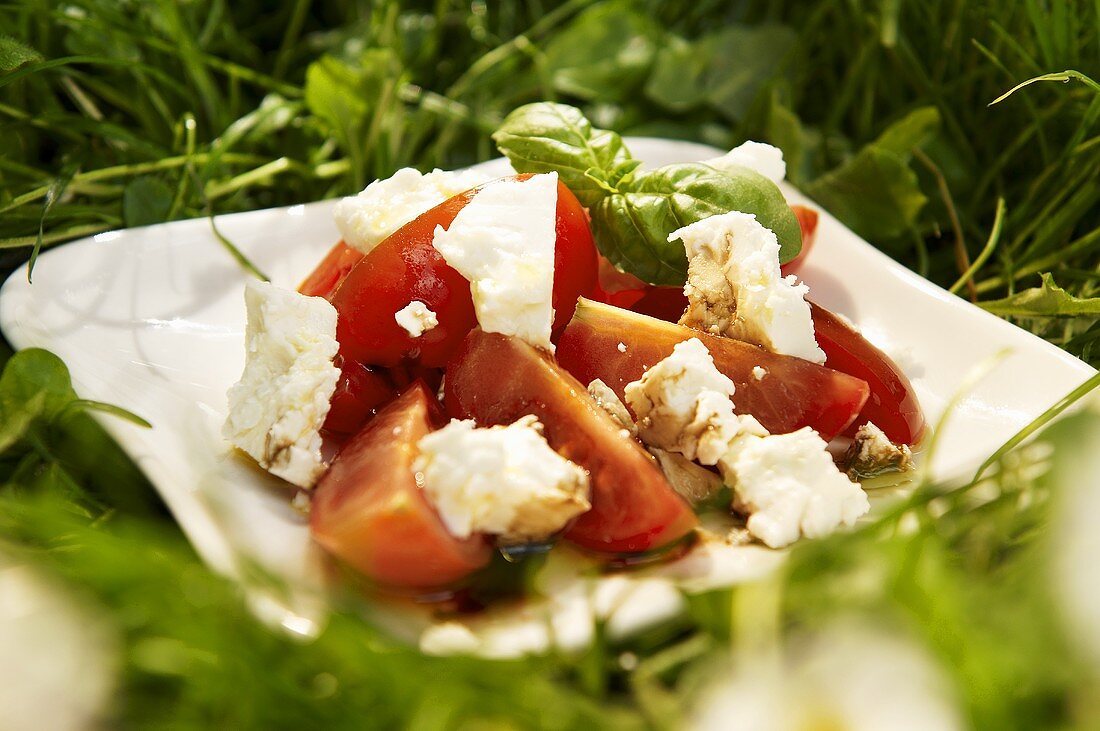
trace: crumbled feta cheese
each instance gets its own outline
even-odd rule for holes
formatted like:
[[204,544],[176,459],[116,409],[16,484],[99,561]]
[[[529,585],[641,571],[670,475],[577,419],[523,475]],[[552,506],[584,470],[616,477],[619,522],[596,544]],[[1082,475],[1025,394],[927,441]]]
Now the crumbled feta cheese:
[[754,380],[761,381],[767,375],[768,371],[764,368],[760,366],[754,366],[752,373]]
[[689,305],[680,323],[708,332],[756,343],[776,353],[796,356],[818,363],[825,362],[825,355],[816,342],[809,306],[804,298],[809,288],[793,280],[782,278],[778,256],[780,248],[774,233],[760,224],[752,214],[730,212],[709,217],[673,232],[668,240],[682,239],[689,260],[688,279],[685,290]]
[[453,196],[487,182],[490,178],[477,171],[455,172],[437,170],[424,175],[412,168],[403,168],[394,173],[390,178],[373,182],[357,195],[343,198],[336,205],[334,212],[335,221],[345,243],[349,246],[367,253],[402,226]]
[[618,423],[628,431],[629,435],[633,436],[637,435],[637,427],[627,407],[607,384],[600,379],[594,379],[587,387],[588,394],[596,401],[597,405],[609,414]]
[[683,455],[690,460],[696,460],[703,464],[714,465],[728,449],[730,443],[743,429],[753,433],[764,430],[754,418],[734,416],[731,398],[735,389],[733,382],[715,368],[712,357],[704,344],[695,338],[676,344],[673,353],[647,370],[640,379],[627,385],[625,391],[627,401],[638,419],[639,433],[647,444]]
[[227,440],[253,457],[262,467],[300,487],[311,487],[324,470],[319,432],[328,412],[340,370],[332,363],[338,349],[336,334],[337,312],[324,298],[310,297],[263,282],[251,281],[246,285],[245,298],[248,318],[246,332],[246,363],[241,379],[228,392],[229,414],[222,431]]
[[534,176],[524,181],[499,181],[480,190],[455,218],[449,229],[436,228],[433,244],[449,264],[469,280],[477,319],[483,330],[517,336],[536,346],[553,351],[550,337],[553,318],[552,295],[556,233],[557,174],[549,173]]
[[435,312],[428,308],[426,304],[420,301],[414,300],[403,308],[395,313],[395,319],[398,325],[408,332],[411,337],[416,338],[437,326],[439,322]]
[[882,430],[872,422],[868,422],[857,430],[852,444],[845,456],[844,462],[851,477],[869,477],[888,471],[907,471],[913,468],[912,453],[907,444],[896,445],[890,441]]
[[453,421],[443,428],[424,436],[418,443],[420,453],[413,465],[418,481],[435,506],[448,530],[457,537],[464,538],[476,533],[496,534],[509,543],[530,542],[546,538],[561,530],[572,518],[590,509],[587,472],[550,449],[541,433],[541,425],[535,416],[525,416],[511,425],[477,429],[473,421]]
[[[648,445],[705,464],[717,464],[725,480],[734,489],[736,507],[750,514],[747,526],[750,533],[772,547],[786,546],[802,535],[817,537],[826,535],[841,525],[849,525],[868,510],[868,502],[861,488],[838,470],[819,435],[808,427],[791,434],[771,436],[754,417],[733,413],[734,384],[717,370],[704,344],[696,338],[677,344],[672,354],[649,369],[642,378],[626,386],[627,400],[639,420],[639,435]],[[685,488],[690,496],[696,488]],[[658,451],[654,454],[666,465]]]
[[296,493],[291,502],[291,507],[297,512],[304,516],[309,516],[311,509],[311,493],[303,490]]
[[617,348],[618,352],[622,353],[626,353],[627,349],[627,347],[625,343],[621,342],[619,342],[617,346]]
[[827,444],[809,426],[792,433],[762,437],[747,435],[741,436],[718,464],[723,475],[735,492],[735,507],[749,514],[747,525],[749,532],[772,548],[780,548],[794,542],[801,536],[812,538],[827,536],[841,526],[850,526],[870,509],[867,497],[861,487],[838,470],[827,450]]
[[778,148],[768,144],[752,141],[747,141],[739,146],[734,148],[723,156],[705,161],[707,165],[722,170],[735,166],[748,168],[777,183],[785,179],[786,167],[782,151]]

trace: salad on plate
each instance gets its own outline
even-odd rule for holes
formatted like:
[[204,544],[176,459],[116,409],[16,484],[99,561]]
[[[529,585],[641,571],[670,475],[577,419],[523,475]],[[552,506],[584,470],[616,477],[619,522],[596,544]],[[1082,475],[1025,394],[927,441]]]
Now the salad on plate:
[[778,549],[850,527],[869,510],[865,479],[910,469],[926,424],[905,373],[840,315],[816,305],[798,269],[812,247],[818,213],[787,204],[778,186],[786,171],[779,149],[749,141],[716,159],[643,171],[616,134],[594,128],[575,108],[543,102],[513,111],[493,137],[518,174],[494,179],[477,172],[403,169],[337,204],[334,215],[342,238],[293,291],[257,280],[246,284],[246,365],[229,394],[226,440],[295,488],[293,504],[307,514],[313,538],[331,558],[386,594],[445,601],[462,595],[501,555],[514,562],[566,549],[610,569],[683,561],[714,541]]

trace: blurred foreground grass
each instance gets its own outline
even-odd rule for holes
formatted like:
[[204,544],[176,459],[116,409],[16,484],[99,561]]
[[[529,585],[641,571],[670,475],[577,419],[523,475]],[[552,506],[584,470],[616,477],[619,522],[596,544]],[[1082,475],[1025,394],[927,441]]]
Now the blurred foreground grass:
[[[403,165],[455,167],[494,155],[488,134],[507,111],[528,100],[559,99],[580,105],[597,124],[627,133],[694,139],[727,148],[748,137],[783,147],[793,181],[894,258],[1093,363],[1099,363],[1100,95],[1088,79],[1100,79],[1100,10],[1095,3],[824,0],[817,2],[714,2],[420,3],[76,0],[62,3],[26,1],[0,5],[0,245],[11,268],[35,248],[114,228],[306,201],[349,193]],[[63,581],[106,614],[118,668],[106,722],[125,727],[597,727],[669,725],[679,719],[725,655],[771,622],[777,637],[821,627],[837,614],[867,616],[929,648],[968,723],[984,728],[1097,727],[1098,671],[1064,585],[1089,580],[1088,567],[1064,568],[1075,528],[1057,507],[1095,478],[1074,468],[1096,450],[1097,416],[1077,416],[1043,439],[1050,449],[1010,452],[979,483],[925,486],[906,511],[856,534],[803,546],[775,585],[697,597],[685,623],[619,646],[599,645],[583,656],[503,664],[423,658],[390,642],[350,614],[339,614],[317,644],[300,645],[254,623],[234,587],[202,568],[141,477],[72,401],[60,364],[29,360],[12,366],[0,399],[0,528],[5,556]],[[988,104],[1027,78],[1069,69],[1087,77],[1031,84],[993,107]],[[31,402],[43,387],[57,400]]]

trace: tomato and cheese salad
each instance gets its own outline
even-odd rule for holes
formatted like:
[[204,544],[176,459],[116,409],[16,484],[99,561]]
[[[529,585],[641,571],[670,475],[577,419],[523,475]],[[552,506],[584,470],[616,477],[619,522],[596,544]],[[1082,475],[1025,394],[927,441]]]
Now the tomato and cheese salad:
[[[753,539],[774,549],[850,526],[869,509],[859,477],[908,467],[925,422],[905,374],[842,318],[814,304],[796,272],[815,235],[817,213],[787,206],[777,186],[786,172],[779,149],[751,141],[714,160],[642,173],[614,133],[594,129],[571,108],[545,104],[517,110],[495,138],[520,174],[493,180],[474,172],[402,170],[337,203],[334,216],[342,238],[294,291],[256,280],[246,285],[246,366],[228,396],[227,440],[269,471],[301,489],[294,502],[308,508],[312,536],[331,556],[382,588],[425,595],[460,587],[488,565],[494,551],[568,543],[588,553],[617,559],[666,555],[699,532],[701,506],[738,516]],[[852,441],[846,453],[828,447],[837,438]]]

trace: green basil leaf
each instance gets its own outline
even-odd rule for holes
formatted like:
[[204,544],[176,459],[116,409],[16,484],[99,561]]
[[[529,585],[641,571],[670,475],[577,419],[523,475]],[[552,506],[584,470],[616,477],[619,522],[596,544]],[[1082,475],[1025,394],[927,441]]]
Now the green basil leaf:
[[652,284],[679,285],[686,280],[687,262],[682,242],[667,240],[668,235],[677,229],[707,217],[735,210],[755,215],[760,223],[775,232],[781,246],[781,260],[787,261],[797,254],[801,246],[801,235],[798,223],[778,187],[759,174],[744,168],[721,171],[701,163],[668,165],[650,172],[637,173],[621,190],[604,198],[591,210],[595,237],[602,252],[618,267]]
[[674,230],[709,216],[736,210],[756,215],[761,224],[773,230],[780,241],[782,261],[792,259],[802,247],[799,225],[776,184],[747,168],[723,172],[702,163],[672,165],[643,173],[636,170],[640,162],[631,158],[618,133],[594,128],[578,109],[566,105],[544,102],[521,107],[508,116],[493,138],[518,172],[555,172],[591,212],[594,237],[603,255],[622,269],[652,284],[679,285],[685,281],[687,264],[682,244],[666,240]]
[[641,163],[631,158],[619,135],[612,131],[594,128],[587,118],[576,107],[548,102],[540,102],[519,107],[508,115],[493,137],[499,149],[519,173],[557,172],[561,181],[575,194],[583,205],[592,207]]
[[1043,273],[1041,287],[1028,289],[999,300],[982,301],[978,303],[982,308],[997,315],[1027,318],[1100,317],[1100,297],[1078,298],[1068,293],[1056,284],[1051,274]]

